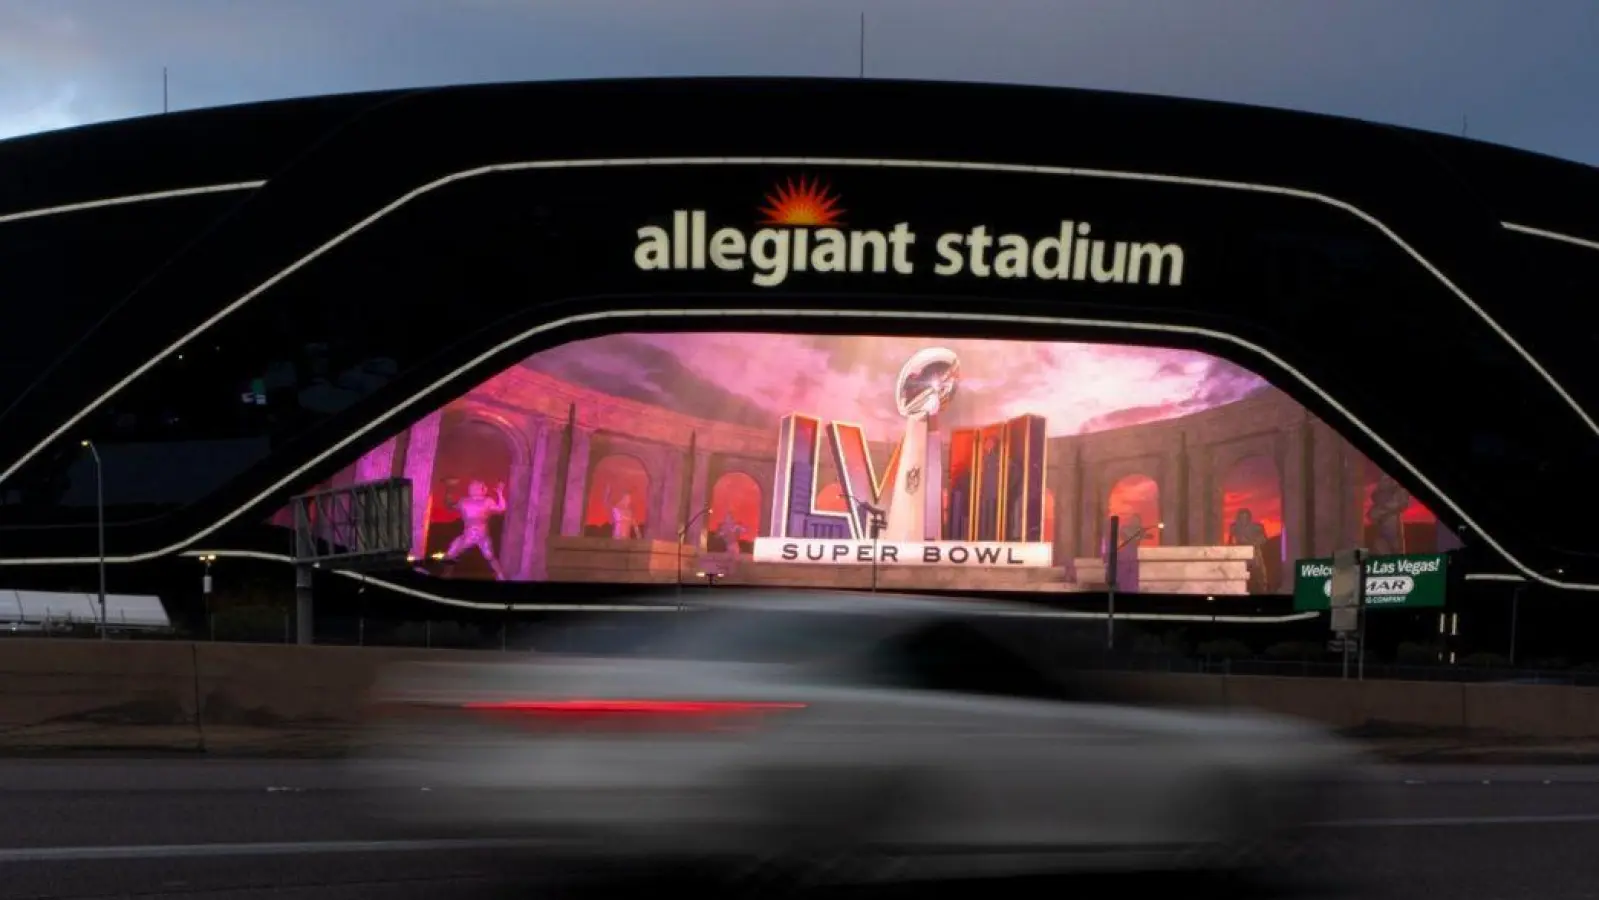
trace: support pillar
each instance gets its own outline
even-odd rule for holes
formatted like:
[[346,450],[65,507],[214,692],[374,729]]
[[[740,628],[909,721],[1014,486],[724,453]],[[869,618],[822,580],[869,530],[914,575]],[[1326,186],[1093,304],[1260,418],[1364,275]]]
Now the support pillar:
[[1313,452],[1308,421],[1290,427],[1281,438],[1277,454],[1279,490],[1282,501],[1283,520],[1280,547],[1281,560],[1277,572],[1277,583],[1270,586],[1272,590],[1292,593],[1294,581],[1293,562],[1298,558],[1307,557],[1314,511],[1313,486],[1309,468]]
[[564,483],[564,494],[563,511],[560,534],[564,536],[582,536],[587,504],[587,492],[593,430],[573,425]]
[[519,580],[543,580],[545,576],[545,555],[548,525],[554,506],[551,487],[554,483],[552,460],[553,429],[551,421],[538,419],[531,442],[528,486],[520,513],[523,523],[520,561],[517,576]]
[[1173,518],[1166,520],[1176,533],[1161,535],[1161,543],[1181,546],[1191,546],[1195,543],[1193,537],[1191,482],[1191,465],[1187,433],[1179,430],[1174,460],[1173,493],[1174,497]]
[[314,644],[313,615],[313,592],[314,570],[312,566],[303,563],[295,565],[295,613],[294,618],[297,645],[307,646]]
[[393,477],[395,457],[397,449],[397,438],[391,438],[361,457],[356,464],[356,483],[367,483],[384,480]]
[[420,558],[426,555],[426,537],[431,498],[431,490],[443,411],[435,411],[411,427],[403,474],[413,484],[412,533],[412,555]]

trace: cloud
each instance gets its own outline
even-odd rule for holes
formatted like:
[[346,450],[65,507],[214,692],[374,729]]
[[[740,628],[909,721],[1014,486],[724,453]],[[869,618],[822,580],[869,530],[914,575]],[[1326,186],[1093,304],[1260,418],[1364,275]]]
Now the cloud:
[[1590,0],[1340,0],[1334,4],[1304,0],[988,0],[811,0],[807,2],[699,0],[586,0],[582,3],[515,0],[275,0],[269,3],[177,0],[15,0],[0,7],[0,134],[154,112],[160,108],[160,68],[170,66],[176,109],[312,94],[453,83],[631,76],[738,75],[854,76],[858,63],[858,14],[866,11],[867,72],[871,77],[961,80],[1070,86],[1225,100],[1336,114],[1452,132],[1469,116],[1471,135],[1599,164],[1599,118],[1592,115],[1599,75],[1599,7]]
[[862,424],[874,439],[895,439],[905,428],[893,394],[900,367],[918,350],[937,345],[953,350],[961,361],[962,380],[953,401],[940,420],[948,427],[977,425],[1024,414],[1045,416],[1051,434],[1087,433],[1187,415],[1247,397],[1266,387],[1260,378],[1221,360],[1192,351],[1079,343],[859,336],[680,333],[645,335],[615,335],[579,341],[534,355],[524,365],[591,388],[713,420],[769,428],[782,416],[796,412]]

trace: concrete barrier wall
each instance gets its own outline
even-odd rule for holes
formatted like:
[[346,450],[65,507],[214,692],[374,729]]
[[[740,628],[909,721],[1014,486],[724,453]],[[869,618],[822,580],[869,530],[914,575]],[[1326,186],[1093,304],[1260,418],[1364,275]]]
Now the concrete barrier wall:
[[51,639],[0,640],[0,749],[194,749],[261,748],[318,752],[333,737],[352,733],[360,721],[360,705],[378,673],[389,664],[411,661],[481,661],[494,658],[486,653],[398,648],[309,647],[215,643],[137,642]]
[[[356,730],[362,699],[383,666],[406,661],[492,661],[500,656],[491,652],[229,644],[15,639],[0,641],[0,749],[117,747],[192,749],[294,744],[308,750]],[[1102,676],[1114,695],[1178,705],[1260,710],[1300,717],[1340,729],[1387,729],[1522,739],[1599,739],[1599,689],[1553,686],[1119,673]]]
[[1299,717],[1339,729],[1449,733],[1522,739],[1599,739],[1599,688],[1508,684],[1479,684],[1452,682],[1365,681],[1311,678],[1128,673],[1101,676],[1112,696],[1131,700],[1190,706],[1261,711]]

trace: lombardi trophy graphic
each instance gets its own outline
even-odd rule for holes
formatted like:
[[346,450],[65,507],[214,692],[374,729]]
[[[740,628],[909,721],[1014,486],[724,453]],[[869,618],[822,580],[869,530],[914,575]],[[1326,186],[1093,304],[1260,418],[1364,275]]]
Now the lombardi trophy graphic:
[[880,538],[886,541],[915,542],[938,540],[942,517],[943,471],[942,446],[936,437],[929,438],[935,426],[934,417],[953,400],[959,376],[959,361],[954,352],[943,348],[928,348],[917,352],[903,366],[897,379],[896,394],[898,412],[906,418],[906,429],[900,446],[898,467],[887,505],[887,524]]
[[492,516],[505,513],[507,508],[503,484],[497,485],[495,497],[489,497],[485,483],[479,480],[472,480],[468,486],[467,495],[457,500],[452,504],[459,514],[463,525],[463,532],[450,543],[444,555],[445,560],[453,562],[467,549],[475,547],[491,568],[497,580],[504,580],[505,574],[495,554],[489,534],[489,521]]

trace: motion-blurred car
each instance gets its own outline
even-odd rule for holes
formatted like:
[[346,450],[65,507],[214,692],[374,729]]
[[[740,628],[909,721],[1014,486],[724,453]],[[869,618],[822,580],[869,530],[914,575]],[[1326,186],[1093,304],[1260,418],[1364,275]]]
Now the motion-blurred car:
[[1096,703],[1090,680],[1058,674],[1036,647],[1037,610],[995,604],[868,595],[808,594],[705,603],[681,612],[633,616],[644,637],[621,656],[535,656],[509,663],[419,665],[393,671],[378,688],[378,731],[358,771],[387,820],[420,835],[536,837],[548,860],[606,862],[614,871],[651,871],[650,864],[690,864],[726,875],[815,881],[1025,874],[1082,870],[1229,869],[1272,863],[1324,809],[1322,802],[1357,762],[1352,752],[1320,731],[1282,720]]

